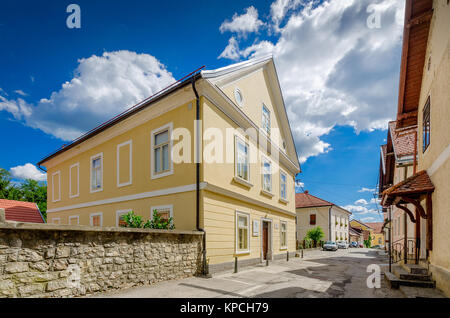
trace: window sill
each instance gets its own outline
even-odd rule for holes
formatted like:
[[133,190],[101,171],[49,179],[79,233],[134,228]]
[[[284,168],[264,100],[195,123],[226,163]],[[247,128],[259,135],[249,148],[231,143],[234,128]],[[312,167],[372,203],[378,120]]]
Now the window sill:
[[250,254],[250,251],[248,250],[244,250],[246,251],[236,251],[235,254],[236,255]]
[[288,200],[281,198],[279,198],[279,201],[282,203],[287,204],[290,202]]
[[243,179],[236,176],[235,176],[233,180],[237,183],[238,183],[249,188],[254,187],[252,186],[254,185],[249,182]]
[[274,194],[270,192],[265,190],[261,190],[261,194],[271,198],[275,195]]
[[91,188],[90,193],[94,193],[103,191],[103,188],[98,188],[100,189],[92,189]]
[[289,248],[286,246],[284,247],[280,247],[280,250],[286,250]]

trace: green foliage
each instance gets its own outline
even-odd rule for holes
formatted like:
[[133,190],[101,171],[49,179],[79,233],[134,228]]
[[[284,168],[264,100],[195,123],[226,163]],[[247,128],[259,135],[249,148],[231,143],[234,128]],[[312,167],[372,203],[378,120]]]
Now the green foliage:
[[124,220],[126,224],[126,227],[135,228],[140,228],[163,229],[174,229],[175,227],[173,223],[173,219],[171,216],[168,220],[161,218],[161,215],[154,209],[153,215],[153,219],[149,220],[144,223],[141,216],[134,213],[134,211],[131,211],[124,216]]
[[149,220],[144,224],[144,228],[161,229],[174,229],[175,227],[173,223],[173,218],[171,217],[170,216],[168,220],[161,218],[161,215],[157,212],[156,208],[153,212],[153,219]]
[[124,220],[126,223],[126,227],[137,228],[141,228],[142,226],[143,221],[142,220],[142,216],[134,214],[134,211],[131,211],[125,215],[124,216]]
[[370,248],[371,246],[371,244],[372,238],[370,234],[369,235],[368,239],[363,241],[363,243],[366,248]]
[[320,241],[324,236],[324,233],[320,226],[318,226],[308,231],[306,235],[307,238],[315,242],[316,243]]
[[0,198],[3,199],[31,202],[33,202],[37,204],[45,220],[46,219],[47,201],[47,185],[44,183],[29,179],[19,184],[11,183],[11,177],[10,172],[0,167]]

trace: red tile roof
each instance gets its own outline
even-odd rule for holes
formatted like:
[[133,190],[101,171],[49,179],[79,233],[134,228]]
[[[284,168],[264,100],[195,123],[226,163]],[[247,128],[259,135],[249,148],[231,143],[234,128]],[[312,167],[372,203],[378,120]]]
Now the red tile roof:
[[434,190],[434,186],[425,170],[422,170],[408,178],[385,190],[382,195],[389,195],[393,196],[397,195],[413,193],[429,192]]
[[414,152],[414,132],[417,132],[417,126],[413,126],[405,128],[396,129],[396,121],[390,121],[389,124],[389,129],[391,136],[392,141],[395,155],[399,159],[405,156],[412,156]]
[[36,203],[19,201],[12,200],[0,199],[0,208],[5,208],[5,216],[6,220],[13,221],[21,222],[40,223],[45,223],[37,206]]
[[370,223],[364,223],[374,229],[374,232],[377,233],[383,233],[382,228],[383,228],[383,224],[385,223],[382,222],[374,222]]
[[335,205],[332,203],[319,198],[312,195],[307,191],[303,192],[305,193],[296,193],[295,198],[296,204],[296,208],[311,207],[326,206],[330,206]]

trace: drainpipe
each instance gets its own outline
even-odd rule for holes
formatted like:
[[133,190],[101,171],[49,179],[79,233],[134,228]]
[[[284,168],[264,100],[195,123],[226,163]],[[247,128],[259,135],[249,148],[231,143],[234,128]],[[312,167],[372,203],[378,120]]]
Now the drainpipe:
[[[203,249],[202,251],[203,259],[202,274],[208,277],[209,273],[207,266],[206,257],[206,233],[204,229],[200,227],[200,166],[199,153],[197,153],[196,172],[196,226],[197,230],[203,232]],[[195,85],[196,79],[195,75],[192,79],[192,86],[196,99],[196,123],[198,124],[201,118],[200,113],[200,102],[198,93]],[[198,151],[199,144],[198,146],[197,144],[196,151]],[[197,134],[199,133],[199,129],[197,129]],[[197,143],[197,140],[193,141]]]
[[330,242],[332,240],[331,225],[331,212],[332,206],[330,206],[329,209],[329,238]]

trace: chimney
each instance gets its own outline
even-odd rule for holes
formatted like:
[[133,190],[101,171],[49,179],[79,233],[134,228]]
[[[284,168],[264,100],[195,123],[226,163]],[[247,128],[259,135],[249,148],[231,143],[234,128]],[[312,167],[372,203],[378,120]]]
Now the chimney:
[[304,193],[307,194],[310,192],[307,190],[305,190]]

